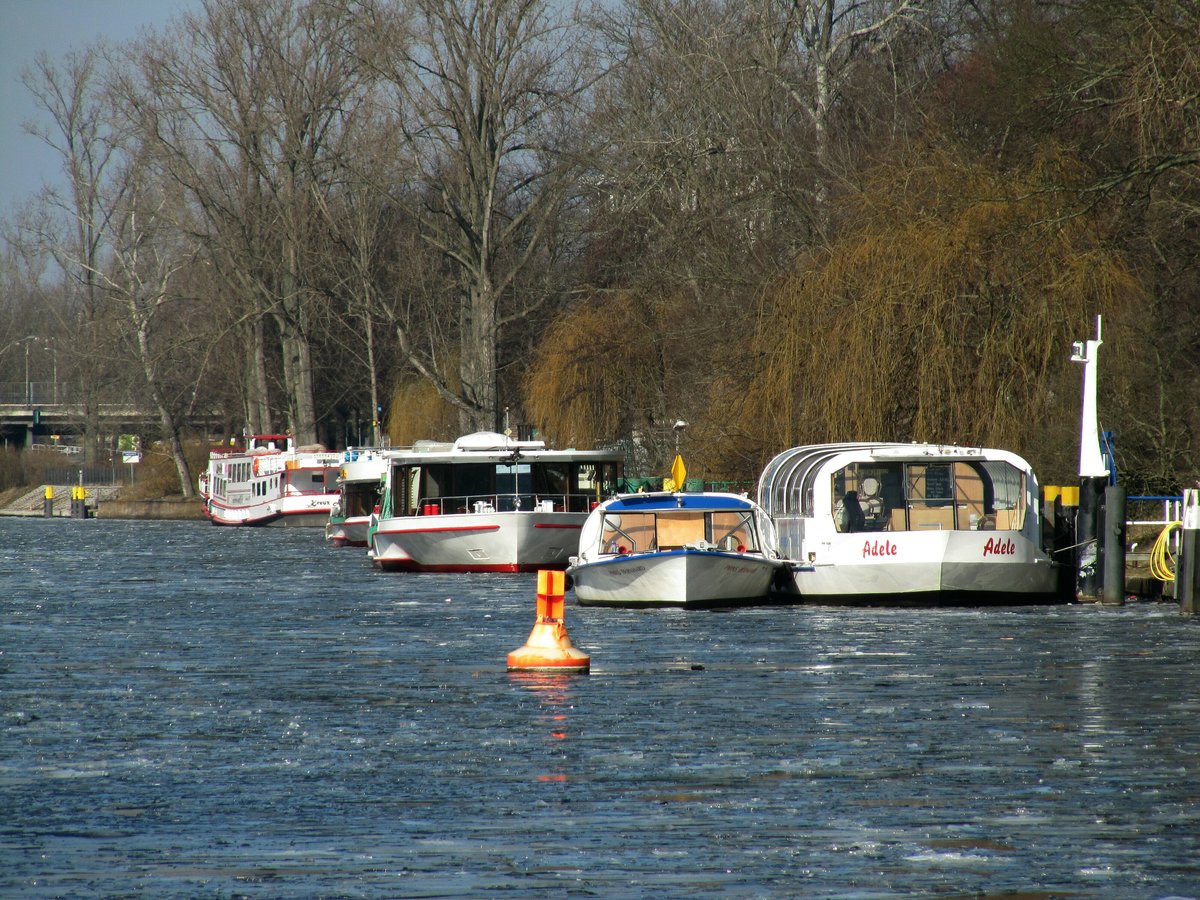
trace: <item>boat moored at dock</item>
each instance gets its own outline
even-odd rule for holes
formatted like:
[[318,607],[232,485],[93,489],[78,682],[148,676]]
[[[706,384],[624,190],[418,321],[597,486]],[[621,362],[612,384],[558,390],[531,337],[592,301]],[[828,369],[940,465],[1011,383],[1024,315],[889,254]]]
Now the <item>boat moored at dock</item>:
[[788,586],[803,601],[924,605],[1048,603],[1064,600],[1057,592],[1058,567],[1043,547],[1038,481],[1027,461],[1005,450],[930,444],[877,443],[803,445],[780,453],[765,468],[759,480],[758,501],[773,519],[793,579]]
[[367,547],[370,517],[380,502],[387,462],[384,451],[376,449],[349,449],[343,452],[343,461],[338,474],[338,499],[330,511],[325,528],[326,539],[335,546]]
[[625,456],[619,451],[548,450],[542,441],[522,441],[494,432],[478,432],[449,443],[419,442],[409,449],[387,452],[387,470],[380,510],[369,527],[369,552],[376,566],[386,571],[517,572],[565,568],[579,541],[579,533],[591,509],[615,492]]
[[330,511],[338,499],[337,479],[342,459],[341,453],[324,451],[320,446],[294,447],[291,436],[278,434],[251,435],[244,446],[211,449],[207,470],[199,478],[199,488],[206,517],[215,525],[242,526],[280,525],[322,527],[328,522]]
[[567,571],[580,605],[704,607],[762,603],[770,599],[770,590],[782,567],[772,523],[756,502],[734,494],[710,492],[689,493],[657,492],[620,495],[594,509],[580,535],[579,551]]

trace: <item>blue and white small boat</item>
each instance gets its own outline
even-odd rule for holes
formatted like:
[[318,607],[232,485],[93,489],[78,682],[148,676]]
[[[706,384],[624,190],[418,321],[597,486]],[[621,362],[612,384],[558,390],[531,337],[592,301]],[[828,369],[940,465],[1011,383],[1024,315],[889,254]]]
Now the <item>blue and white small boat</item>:
[[581,606],[656,606],[705,607],[763,603],[768,600],[773,583],[783,569],[772,522],[756,503],[740,495],[710,492],[689,493],[657,492],[619,495],[597,506],[581,529],[578,557],[573,557],[567,571]]

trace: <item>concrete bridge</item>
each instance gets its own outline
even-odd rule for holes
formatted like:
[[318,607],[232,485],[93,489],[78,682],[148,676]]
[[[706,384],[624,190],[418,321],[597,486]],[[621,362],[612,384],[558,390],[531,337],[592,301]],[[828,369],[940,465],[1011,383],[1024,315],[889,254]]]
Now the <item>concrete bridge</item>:
[[[83,432],[86,412],[71,385],[41,382],[21,382],[17,383],[0,383],[0,445],[29,448],[37,444],[73,445]],[[99,403],[95,412],[102,434],[139,434],[159,427],[160,417],[156,411],[147,406],[126,400]]]

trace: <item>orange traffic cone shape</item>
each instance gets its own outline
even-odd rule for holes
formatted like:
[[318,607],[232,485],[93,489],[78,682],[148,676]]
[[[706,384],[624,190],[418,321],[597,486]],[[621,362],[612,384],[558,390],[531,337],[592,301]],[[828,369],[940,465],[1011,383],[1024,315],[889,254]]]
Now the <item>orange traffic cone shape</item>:
[[526,644],[507,655],[507,670],[527,670],[569,673],[590,671],[590,657],[572,646],[563,618],[564,604],[565,574],[561,571],[539,570],[538,575],[537,618]]

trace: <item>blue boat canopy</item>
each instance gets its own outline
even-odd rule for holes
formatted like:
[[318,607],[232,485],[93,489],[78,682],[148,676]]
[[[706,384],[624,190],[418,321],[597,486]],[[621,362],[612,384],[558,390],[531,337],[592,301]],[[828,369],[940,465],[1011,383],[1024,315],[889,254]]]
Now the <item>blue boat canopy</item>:
[[610,512],[633,511],[650,511],[658,509],[731,509],[742,510],[752,508],[753,504],[749,499],[737,497],[732,495],[694,494],[680,493],[676,494],[655,493],[624,495],[609,501],[605,508]]

